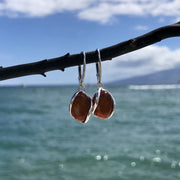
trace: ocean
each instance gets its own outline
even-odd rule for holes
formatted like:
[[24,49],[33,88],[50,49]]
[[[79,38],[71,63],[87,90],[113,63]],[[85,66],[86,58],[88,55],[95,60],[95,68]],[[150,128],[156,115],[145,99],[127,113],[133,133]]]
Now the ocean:
[[[0,87],[0,180],[85,180],[170,180],[180,180],[180,91],[179,86],[141,86],[119,87],[104,87],[109,90],[115,98],[116,102],[115,112],[111,119],[102,120],[92,116],[87,124],[82,124],[71,117],[69,113],[69,104],[72,96],[77,90],[76,86],[60,87]],[[87,93],[92,97],[96,90],[95,86],[88,86]]]

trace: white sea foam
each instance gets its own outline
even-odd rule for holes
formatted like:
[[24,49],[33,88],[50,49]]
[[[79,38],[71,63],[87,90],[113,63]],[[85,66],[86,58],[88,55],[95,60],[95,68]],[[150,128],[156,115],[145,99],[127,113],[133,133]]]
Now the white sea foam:
[[99,160],[98,161],[102,159],[101,155],[97,155],[95,158],[97,159],[95,160]]
[[141,156],[139,157],[140,161],[144,161],[145,160],[144,156]]
[[171,168],[176,168],[177,162],[178,161],[172,161],[171,166]]
[[171,89],[180,89],[180,85],[178,84],[173,84],[171,85],[129,85],[128,88],[134,90],[156,90]]
[[136,162],[131,162],[131,166],[134,167],[136,166]]
[[155,152],[155,153],[159,155],[161,152],[158,148]]
[[161,162],[161,158],[159,157],[155,157],[152,159],[153,161],[154,162],[160,163]]

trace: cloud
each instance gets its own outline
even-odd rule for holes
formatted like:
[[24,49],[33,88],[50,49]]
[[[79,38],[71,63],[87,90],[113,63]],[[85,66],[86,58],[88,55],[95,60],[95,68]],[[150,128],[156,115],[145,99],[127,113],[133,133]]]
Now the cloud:
[[27,0],[5,0],[0,2],[0,15],[9,16],[16,16],[16,17],[20,16],[31,17],[42,17],[53,14],[68,11],[73,12],[81,19],[92,21],[96,21],[102,23],[107,23],[111,21],[115,17],[119,15],[143,16],[173,17],[175,19],[179,19],[180,15],[180,0],[163,0],[159,1],[155,0],[76,0],[74,3],[74,0]]
[[[114,60],[104,62],[102,63],[102,67],[103,79],[107,82],[109,81],[122,79],[140,75],[143,75],[168,69],[174,68],[178,66],[180,66],[180,59],[179,61],[180,53],[180,48],[175,50],[172,50],[167,47],[161,46],[152,45],[134,52],[112,59]],[[92,72],[92,69],[88,70]]]
[[85,9],[80,12],[79,12],[78,16],[82,19],[90,20],[99,21],[102,23],[106,23],[110,21],[115,16],[119,15],[148,16],[165,16],[172,17],[176,18],[180,16],[180,1],[178,0],[163,0],[159,1],[153,0],[131,0],[133,1],[127,0],[128,1],[122,0],[103,0],[105,1],[100,1],[98,5]]
[[4,1],[0,3],[0,8],[1,14],[12,16],[12,15],[17,14],[17,16],[37,17],[41,17],[53,14],[58,13],[65,11],[70,11],[83,9],[87,7],[91,1],[92,0],[85,0],[87,1],[81,0],[77,0],[75,4],[73,0],[27,0],[4,0]]
[[148,27],[146,26],[140,25],[138,25],[133,28],[136,30],[143,31],[148,30]]
[[99,3],[97,6],[91,7],[87,9],[81,11],[78,15],[80,19],[92,20],[93,21],[98,21],[102,23],[106,23],[110,21],[114,15],[143,15],[143,11],[142,10],[138,5],[139,4],[127,3],[113,3],[113,0],[110,2]]
[[177,19],[176,17],[176,22],[180,22],[180,17],[178,17]]

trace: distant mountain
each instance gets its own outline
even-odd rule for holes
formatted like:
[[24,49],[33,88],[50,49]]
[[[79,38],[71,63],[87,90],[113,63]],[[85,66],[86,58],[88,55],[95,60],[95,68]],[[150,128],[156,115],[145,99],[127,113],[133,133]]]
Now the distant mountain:
[[167,84],[179,84],[180,82],[180,67],[172,69],[168,70],[165,70],[150,74],[142,76],[138,76],[126,79],[115,81],[108,84],[113,85],[150,85]]

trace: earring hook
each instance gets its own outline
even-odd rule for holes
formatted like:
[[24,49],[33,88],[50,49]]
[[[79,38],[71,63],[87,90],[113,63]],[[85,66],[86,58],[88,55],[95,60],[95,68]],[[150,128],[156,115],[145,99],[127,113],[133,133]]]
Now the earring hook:
[[79,89],[78,87],[79,91],[81,88],[85,91],[84,79],[85,75],[86,65],[86,55],[84,51],[81,53],[83,56],[83,71],[81,74],[81,66],[80,64],[78,68],[79,76]]
[[98,54],[98,62],[96,64],[97,78],[98,83],[97,84],[97,88],[101,87],[99,86],[103,87],[103,84],[101,80],[102,76],[101,60],[100,50],[98,49],[96,50]]

